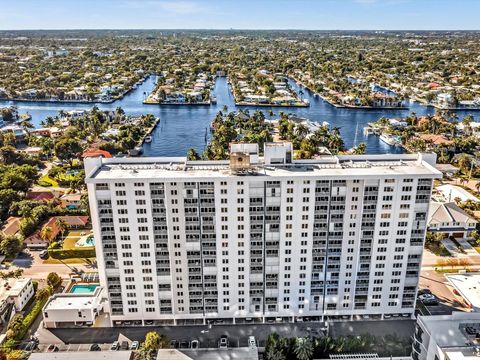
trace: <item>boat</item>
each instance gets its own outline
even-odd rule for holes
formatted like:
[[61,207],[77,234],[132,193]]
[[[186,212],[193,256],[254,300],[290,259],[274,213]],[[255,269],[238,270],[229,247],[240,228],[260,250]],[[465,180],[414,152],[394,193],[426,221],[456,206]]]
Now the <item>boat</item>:
[[152,136],[149,135],[144,138],[144,142],[149,143],[153,142],[152,141]]
[[394,136],[386,134],[381,134],[380,136],[380,140],[381,140],[387,144],[393,146],[401,146],[401,140],[399,136]]

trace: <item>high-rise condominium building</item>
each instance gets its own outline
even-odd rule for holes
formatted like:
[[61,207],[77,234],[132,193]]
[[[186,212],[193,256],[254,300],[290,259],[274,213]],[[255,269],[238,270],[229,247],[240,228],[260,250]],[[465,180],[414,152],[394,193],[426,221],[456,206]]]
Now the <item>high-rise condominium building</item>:
[[326,156],[316,160],[292,160],[292,149],[289,143],[266,143],[263,157],[259,157],[257,144],[233,144],[229,161],[188,161],[184,158],[90,158],[85,160],[92,221],[97,242],[97,257],[101,283],[107,291],[112,322],[140,320],[170,323],[201,322],[212,318],[240,322],[250,318],[291,320],[308,317],[313,320],[357,316],[410,315],[414,310],[432,181],[442,175],[434,168],[435,156],[430,154],[350,156]]

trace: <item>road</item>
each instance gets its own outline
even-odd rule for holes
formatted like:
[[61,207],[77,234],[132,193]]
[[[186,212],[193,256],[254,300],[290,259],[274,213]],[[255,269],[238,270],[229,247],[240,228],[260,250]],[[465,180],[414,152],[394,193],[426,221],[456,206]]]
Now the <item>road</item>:
[[[132,341],[136,340],[143,341],[147,332],[154,331],[165,335],[170,339],[191,341],[195,339],[200,340],[200,347],[216,347],[220,335],[228,335],[231,347],[247,346],[248,336],[254,335],[260,346],[264,346],[267,336],[275,331],[282,336],[291,337],[322,334],[320,330],[324,323],[286,323],[284,324],[214,325],[210,328],[206,326],[176,326],[154,327],[106,328],[51,329],[50,331],[59,339],[67,344],[108,343],[118,340],[120,335]],[[409,337],[414,333],[415,321],[408,319],[400,320],[331,322],[329,335],[334,336],[361,335],[366,333],[377,336],[382,336],[388,334],[394,334],[405,337]]]
[[66,265],[61,263],[57,264],[43,264],[43,260],[39,258],[39,251],[32,251],[28,253],[22,253],[13,261],[11,266],[7,270],[9,271],[22,268],[24,277],[29,277],[40,282],[45,281],[45,280],[50,272],[56,272],[63,279],[69,279],[73,269],[77,269],[79,271],[83,271],[87,272],[96,271],[90,264],[68,264]]

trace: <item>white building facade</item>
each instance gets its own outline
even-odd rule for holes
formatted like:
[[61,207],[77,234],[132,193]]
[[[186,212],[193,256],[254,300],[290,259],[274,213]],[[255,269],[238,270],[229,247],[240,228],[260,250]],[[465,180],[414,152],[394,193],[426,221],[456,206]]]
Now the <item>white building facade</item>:
[[[414,310],[432,181],[442,175],[434,168],[431,155],[328,156],[319,160],[292,161],[288,146],[281,160],[277,146],[266,145],[264,159],[276,159],[274,164],[248,153],[232,153],[232,161],[188,161],[182,158],[85,159],[92,222],[97,243],[97,257],[101,285],[106,288],[112,322],[140,320],[180,324],[191,322],[202,323],[209,319],[224,319],[227,323],[255,319],[281,318],[284,322],[306,317],[316,320],[357,316],[411,315]],[[268,154],[269,148],[275,149],[275,155]]]

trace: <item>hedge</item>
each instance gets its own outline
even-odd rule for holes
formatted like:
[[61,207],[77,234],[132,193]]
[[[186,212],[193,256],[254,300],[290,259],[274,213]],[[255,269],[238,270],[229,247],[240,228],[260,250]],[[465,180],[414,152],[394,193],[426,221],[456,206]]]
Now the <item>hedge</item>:
[[72,258],[89,258],[96,257],[95,248],[96,247],[85,247],[87,248],[71,249],[66,250],[62,249],[48,249],[49,256],[54,259],[58,259],[60,260]]
[[49,298],[39,301],[35,300],[36,302],[30,312],[26,315],[22,321],[21,329],[15,334],[13,339],[8,339],[7,343],[4,344],[5,348],[10,348],[18,341],[22,340],[25,336],[28,330],[36,319],[42,310]]

